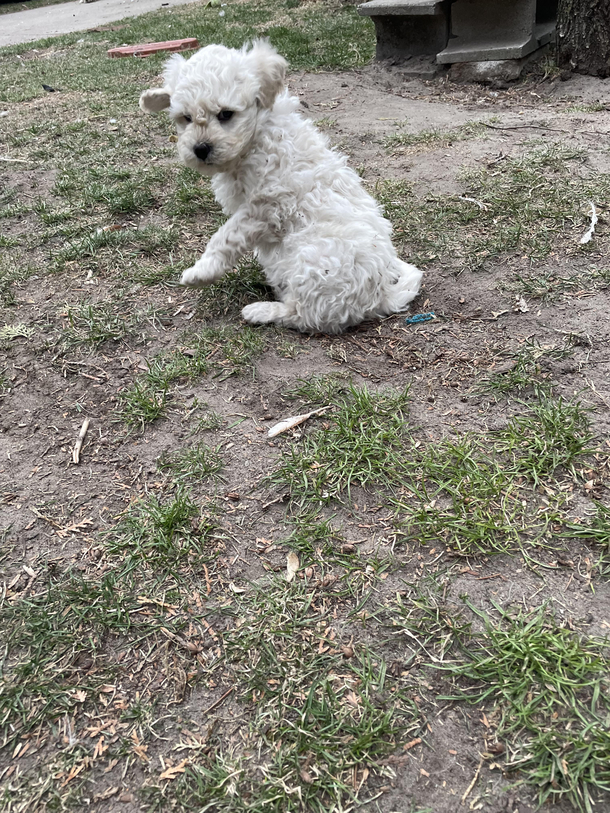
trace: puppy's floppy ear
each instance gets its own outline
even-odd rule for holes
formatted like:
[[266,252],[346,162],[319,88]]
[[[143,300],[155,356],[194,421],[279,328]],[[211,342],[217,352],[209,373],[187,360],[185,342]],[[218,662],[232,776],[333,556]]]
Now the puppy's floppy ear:
[[163,74],[164,84],[164,88],[155,88],[144,91],[141,95],[139,104],[142,110],[149,113],[156,112],[169,108],[171,103],[171,94],[178,84],[179,77],[187,61],[179,54],[174,54],[165,64]]
[[154,88],[145,91],[141,94],[139,102],[140,108],[145,112],[150,113],[157,112],[169,108],[171,99],[169,91],[165,88]]
[[251,49],[246,53],[252,65],[252,69],[258,77],[260,85],[257,97],[259,104],[264,108],[270,108],[273,104],[276,97],[283,87],[287,63],[270,44],[267,40],[261,39],[253,41]]

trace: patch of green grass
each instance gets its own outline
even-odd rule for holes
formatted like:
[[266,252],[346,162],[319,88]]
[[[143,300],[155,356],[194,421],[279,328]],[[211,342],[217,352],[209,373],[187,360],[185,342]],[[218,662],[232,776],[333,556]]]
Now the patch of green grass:
[[465,436],[454,441],[449,440],[429,446],[422,453],[411,480],[405,482],[404,495],[394,501],[400,516],[399,526],[404,530],[408,538],[425,545],[441,542],[448,548],[462,555],[502,553],[520,547],[522,536],[539,539],[551,522],[557,520],[557,502],[539,505],[534,495],[525,494],[514,474],[505,463],[484,451],[485,441],[475,436]]
[[169,398],[167,385],[159,389],[145,379],[135,381],[129,389],[122,391],[119,395],[119,404],[117,410],[118,416],[128,427],[144,429],[145,425],[153,422],[164,415]]
[[415,133],[397,133],[390,136],[386,139],[386,146],[390,148],[403,147],[408,148],[409,153],[447,147],[456,142],[470,139],[487,137],[489,132],[483,123],[473,121],[466,123],[455,128],[443,130],[439,129],[426,130]]
[[159,580],[169,575],[177,577],[183,572],[195,570],[202,562],[212,560],[210,539],[217,527],[208,514],[204,516],[187,491],[179,490],[172,497],[162,500],[152,495],[137,501],[120,517],[118,523],[104,534],[104,546],[109,555],[121,557],[121,574],[129,574],[139,570],[145,570],[151,573],[154,579]]
[[[103,92],[112,99],[138,99],[133,86],[143,89],[158,73],[167,55],[146,60],[108,60],[105,55],[108,46],[162,40],[167,36],[168,24],[197,38],[202,46],[216,41],[234,48],[257,36],[268,36],[273,44],[287,58],[293,69],[352,68],[367,63],[374,54],[375,38],[372,22],[357,15],[355,8],[335,3],[313,8],[307,4],[288,10],[282,0],[264,2],[229,3],[219,26],[219,9],[211,6],[205,8],[181,7],[123,20],[119,31],[77,33],[3,49],[0,53],[1,69],[5,79],[0,101],[16,102],[42,96],[44,92],[40,85],[44,82],[65,92]],[[33,58],[18,60],[14,55],[32,51],[33,47],[55,49],[54,59]]]
[[578,523],[571,523],[566,526],[569,530],[568,536],[578,538],[593,542],[606,548],[610,551],[610,508],[598,501],[594,501],[595,509],[595,513],[588,522]]
[[76,218],[77,213],[72,207],[60,209],[53,205],[43,198],[39,198],[33,209],[45,225],[52,226],[68,222]]
[[165,168],[155,167],[140,167],[135,171],[125,167],[102,164],[88,167],[85,172],[81,167],[77,170],[69,167],[63,170],[55,185],[55,193],[68,200],[72,206],[78,205],[85,214],[90,214],[102,208],[110,215],[117,216],[139,213],[151,208],[156,199],[155,188],[164,186],[168,173]]
[[191,482],[217,478],[223,467],[223,461],[219,449],[213,449],[201,441],[194,446],[163,454],[159,459],[157,465],[160,470],[170,473],[173,480],[177,483]]
[[201,290],[199,294],[197,312],[200,317],[204,318],[222,316],[239,313],[245,305],[255,301],[267,301],[275,299],[272,289],[267,285],[265,277],[259,265],[255,260],[247,258],[240,262],[236,271],[225,274],[218,282]]
[[[578,480],[577,463],[583,463],[590,452],[591,433],[586,411],[579,402],[570,403],[541,394],[537,403],[531,404],[527,412],[510,420],[505,430],[484,435],[467,435],[422,447],[410,453],[411,469],[405,472],[403,495],[393,500],[400,515],[399,525],[410,538],[426,545],[441,541],[450,549],[464,555],[500,553],[523,548],[525,542],[529,545],[542,543],[550,528],[561,521],[565,495],[556,483],[567,476]],[[537,488],[543,481],[545,486],[543,496]]]
[[531,392],[536,398],[549,397],[551,389],[549,376],[542,372],[540,361],[544,359],[562,359],[570,355],[572,351],[568,343],[561,347],[548,345],[544,346],[539,344],[536,340],[527,340],[523,348],[516,353],[505,353],[510,360],[500,365],[500,370],[491,374],[478,383],[477,392],[497,396],[506,396],[510,394],[521,395]]
[[165,255],[177,246],[179,239],[177,231],[171,227],[165,228],[153,226],[148,226],[137,229],[129,228],[109,229],[98,228],[70,242],[54,255],[54,268],[56,272],[63,271],[68,263],[78,263],[81,267],[96,269],[101,266],[122,271],[143,255]]
[[610,283],[610,269],[592,266],[583,271],[577,271],[569,270],[563,273],[555,267],[548,270],[536,269],[526,273],[516,273],[513,278],[500,286],[509,291],[547,302],[555,301],[563,295],[575,294],[584,291],[588,292],[606,289]]
[[291,499],[299,504],[312,499],[327,503],[345,494],[349,497],[352,486],[395,486],[399,482],[406,430],[405,410],[408,402],[408,388],[401,392],[387,391],[379,393],[340,382],[333,378],[305,381],[295,393],[305,401],[323,406],[332,405],[333,409],[320,418],[327,426],[323,429],[314,429],[307,432],[299,443],[283,446],[280,464],[272,476],[272,482],[290,490]]
[[[299,557],[301,568],[311,565],[317,565],[320,569],[320,573],[323,578],[326,571],[336,568],[342,569],[345,578],[349,578],[353,570],[362,569],[362,562],[354,545],[347,542],[342,534],[332,524],[330,520],[322,520],[312,515],[306,514],[295,514],[290,519],[293,529],[291,534],[281,543],[287,548],[296,552]],[[367,566],[373,561],[373,557],[367,557]],[[371,565],[369,573],[373,570]]]
[[387,609],[389,627],[392,632],[392,639],[397,639],[401,642],[392,644],[393,651],[400,651],[403,670],[411,669],[423,662],[443,663],[447,656],[451,656],[455,637],[458,633],[463,636],[467,636],[472,628],[470,622],[464,618],[460,609],[444,602],[441,593],[441,584],[436,580],[430,585],[425,585],[423,578],[419,583],[409,584],[407,589],[402,595],[398,593]]
[[35,273],[32,267],[22,265],[14,258],[0,255],[0,304],[4,307],[10,306],[16,304],[15,286],[23,282]]
[[[0,600],[0,620],[5,631],[4,642],[5,650],[0,673],[0,728],[6,741],[12,741],[39,726],[72,714],[86,702],[96,704],[100,686],[111,681],[115,668],[105,654],[109,637],[113,638],[117,647],[144,639],[156,632],[163,626],[179,629],[183,622],[164,618],[161,611],[141,615],[136,609],[142,607],[142,599],[132,585],[117,578],[116,573],[111,571],[93,579],[71,571],[52,576],[33,593],[6,595]],[[93,662],[97,662],[98,668],[89,671]]]
[[242,696],[257,704],[252,727],[261,738],[262,779],[242,793],[242,797],[253,796],[249,809],[283,811],[296,809],[297,804],[305,809],[322,813],[357,797],[349,778],[353,773],[374,766],[377,760],[395,749],[400,738],[420,726],[416,710],[391,694],[385,662],[363,648],[348,661],[334,649],[328,618],[305,583],[277,581],[256,589],[241,601],[239,626],[225,636],[227,659],[235,670],[238,690]]
[[208,409],[206,404],[198,404],[198,407],[204,409],[204,414],[199,417],[191,433],[195,435],[205,431],[216,431],[221,428],[225,422],[222,416],[218,413],[212,410]]
[[198,173],[185,167],[179,167],[175,172],[171,180],[171,187],[169,195],[164,204],[164,210],[170,217],[183,218],[200,217],[204,213],[211,218],[214,226],[218,227],[225,219],[212,191],[209,179],[204,178]]
[[558,469],[563,469],[573,477],[577,477],[575,465],[592,452],[591,443],[593,439],[588,411],[579,401],[569,402],[542,396],[538,404],[533,404],[527,414],[512,417],[506,429],[495,434],[497,451],[507,455],[511,462],[511,467],[515,474],[525,476],[537,485],[544,478],[554,477]]
[[537,789],[539,805],[566,797],[579,810],[591,813],[600,793],[610,792],[610,734],[607,723],[610,714],[608,674],[609,663],[605,643],[585,639],[561,625],[543,608],[513,616],[497,607],[499,617],[493,619],[471,607],[484,621],[484,632],[459,637],[461,660],[437,666],[452,678],[456,692],[451,698],[482,706],[497,728],[497,737],[507,744],[507,769],[519,771],[520,776]]
[[267,340],[265,332],[247,326],[240,329],[229,326],[217,329],[206,328],[185,337],[185,344],[181,349],[159,355],[148,361],[148,370],[134,382],[130,388],[121,393],[118,415],[128,426],[142,428],[163,415],[170,397],[170,388],[175,382],[194,379],[214,369],[214,376],[223,379],[252,368],[253,360],[266,348]]
[[9,248],[17,246],[21,243],[18,238],[6,235],[0,233],[0,248]]
[[570,106],[565,108],[564,112],[567,113],[588,113],[601,112],[607,109],[607,107],[604,103],[598,102],[593,102],[593,103]]
[[148,813],[161,813],[170,809],[176,813],[189,813],[194,810],[230,811],[236,813],[253,809],[242,796],[240,784],[245,770],[240,760],[216,749],[209,749],[209,754],[186,767],[184,772],[179,774],[173,782],[163,785],[143,787],[142,793]]
[[610,191],[610,175],[594,172],[587,167],[583,152],[555,144],[536,147],[527,153],[504,160],[492,169],[483,169],[463,175],[464,192],[461,197],[427,195],[425,201],[417,199],[408,185],[403,182],[385,182],[375,186],[375,192],[393,223],[398,240],[403,239],[415,262],[425,264],[435,259],[450,263],[456,272],[481,269],[508,252],[516,252],[532,261],[538,262],[548,256],[562,237],[574,237],[585,230],[587,221],[586,209],[589,201],[606,199]]
[[81,347],[96,349],[106,342],[121,342],[133,334],[133,328],[118,310],[117,302],[82,303],[74,307],[68,306],[65,312],[67,323],[55,344],[59,344],[65,352]]

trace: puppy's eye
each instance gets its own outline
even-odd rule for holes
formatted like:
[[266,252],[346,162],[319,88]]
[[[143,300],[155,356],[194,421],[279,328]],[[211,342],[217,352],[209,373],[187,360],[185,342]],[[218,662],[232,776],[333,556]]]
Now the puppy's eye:
[[234,116],[234,111],[228,110],[221,110],[217,116],[217,119],[221,122],[227,122]]
[[190,123],[192,122],[192,118],[191,116],[187,114],[183,114],[182,117],[183,121],[187,122],[185,123]]

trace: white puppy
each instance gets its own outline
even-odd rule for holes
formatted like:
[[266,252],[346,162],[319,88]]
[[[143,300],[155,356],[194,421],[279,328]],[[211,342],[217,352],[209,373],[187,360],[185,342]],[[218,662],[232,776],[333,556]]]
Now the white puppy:
[[164,87],[143,92],[139,106],[148,113],[168,109],[178,129],[178,153],[185,165],[212,178],[212,187],[228,219],[210,240],[203,256],[181,276],[184,285],[200,286],[212,283],[232,268],[245,253],[254,251],[279,302],[256,302],[243,308],[242,317],[250,323],[276,323],[303,331],[337,333],[368,318],[382,316],[402,310],[418,293],[422,272],[398,258],[391,242],[391,226],[342,155],[329,148],[327,140],[299,112],[299,101],[284,88],[286,62],[264,39],[238,50],[210,44],[186,60],[178,53],[170,58],[164,71]]

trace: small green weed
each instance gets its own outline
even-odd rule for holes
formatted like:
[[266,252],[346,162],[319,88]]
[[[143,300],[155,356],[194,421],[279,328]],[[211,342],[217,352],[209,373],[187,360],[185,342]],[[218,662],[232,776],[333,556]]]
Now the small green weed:
[[201,442],[190,448],[182,449],[162,455],[157,463],[159,470],[169,472],[175,482],[179,483],[196,481],[216,478],[223,467],[223,463],[219,449],[213,449]]
[[169,398],[167,386],[158,389],[146,380],[140,381],[136,380],[128,390],[122,391],[119,395],[119,404],[117,410],[118,417],[130,428],[144,429],[145,425],[153,422],[164,415]]
[[200,509],[187,492],[179,490],[173,497],[163,501],[153,495],[136,502],[121,516],[117,524],[104,534],[104,547],[111,556],[121,556],[121,572],[127,574],[143,569],[151,570],[156,580],[171,574],[175,577],[185,568],[190,570],[201,562],[211,560],[210,540],[217,525],[207,516],[203,516]]

